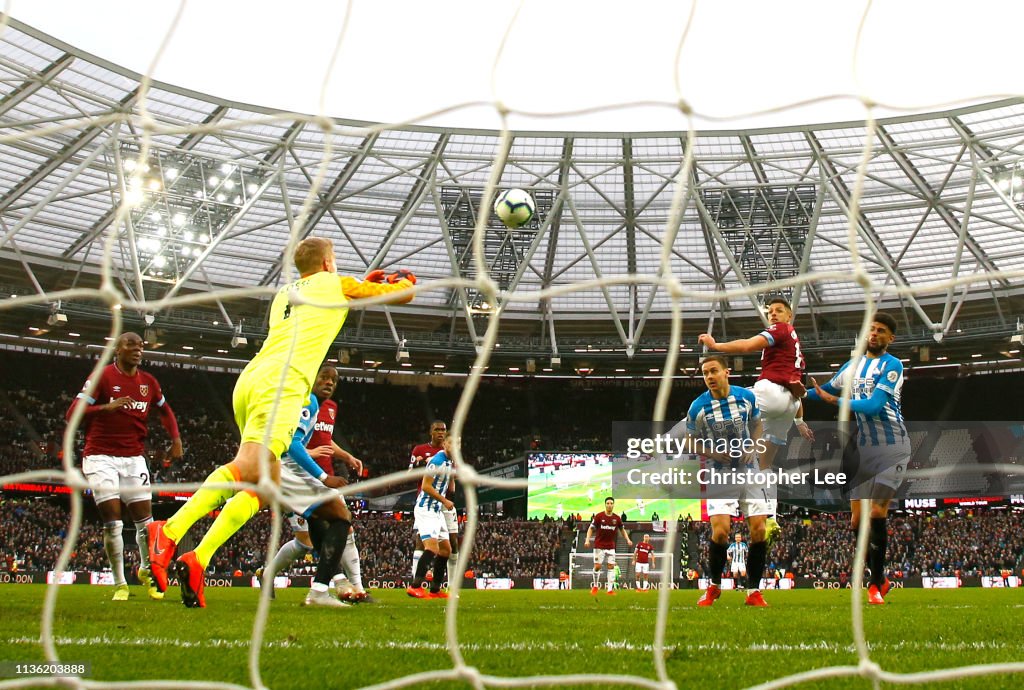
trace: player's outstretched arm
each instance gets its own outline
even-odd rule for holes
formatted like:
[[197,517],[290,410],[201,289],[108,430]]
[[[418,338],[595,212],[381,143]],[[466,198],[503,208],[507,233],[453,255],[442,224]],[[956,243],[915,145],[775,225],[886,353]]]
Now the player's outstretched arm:
[[758,352],[770,346],[770,344],[764,336],[760,334],[751,338],[741,339],[720,343],[716,341],[712,335],[705,333],[698,336],[698,342],[703,345],[709,350],[729,354],[745,354]]
[[[410,289],[416,282],[416,276],[410,272],[405,272],[401,277],[392,282],[390,278],[399,274],[392,274],[383,282],[375,282],[371,280],[360,281],[349,276],[340,276],[342,291],[345,296],[350,299],[366,298],[393,293],[401,293]],[[396,297],[388,303],[395,304],[404,304],[412,301],[413,296],[410,292]]]

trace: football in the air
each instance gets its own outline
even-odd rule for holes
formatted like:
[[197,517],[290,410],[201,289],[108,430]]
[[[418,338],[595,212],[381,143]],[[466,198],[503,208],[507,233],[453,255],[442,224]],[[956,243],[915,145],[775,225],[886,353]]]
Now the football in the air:
[[535,201],[527,191],[520,189],[509,189],[500,193],[494,205],[494,210],[499,219],[509,228],[513,229],[522,227],[533,219],[535,212]]

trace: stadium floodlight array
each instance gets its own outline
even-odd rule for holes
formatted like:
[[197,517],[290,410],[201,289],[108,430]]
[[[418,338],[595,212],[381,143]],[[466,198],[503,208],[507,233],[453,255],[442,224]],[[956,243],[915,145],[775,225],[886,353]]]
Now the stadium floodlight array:
[[[454,416],[451,432],[456,440],[454,451],[469,518],[451,586],[454,596],[448,603],[445,616],[447,645],[453,667],[397,678],[373,687],[396,688],[423,682],[462,681],[480,689],[485,686],[518,687],[549,685],[615,683],[668,690],[677,687],[667,673],[664,641],[669,609],[669,587],[659,591],[653,649],[656,679],[629,675],[591,674],[522,677],[490,676],[465,663],[458,634],[459,592],[477,526],[477,487],[526,488],[526,480],[503,480],[482,476],[463,460],[458,441],[478,387],[496,343],[501,314],[496,312],[488,321],[479,351]],[[440,290],[471,290],[492,305],[518,300],[532,304],[579,290],[629,285],[655,285],[671,298],[671,341],[666,353],[653,419],[664,419],[682,331],[681,301],[688,293],[673,275],[671,253],[685,204],[693,195],[694,109],[682,90],[678,67],[696,7],[694,2],[676,51],[676,102],[662,104],[678,110],[687,127],[685,156],[675,178],[670,212],[661,249],[660,269],[656,275],[612,275],[531,292],[499,293],[499,286],[488,274],[484,243],[487,214],[479,214],[472,244],[474,279],[455,278],[419,283],[415,293]],[[324,150],[318,172],[293,222],[288,247],[282,247],[285,276],[293,275],[292,252],[305,230],[312,206],[323,188],[335,133],[364,136],[409,123],[341,128],[323,112],[316,115],[270,114],[242,122],[225,120],[199,125],[164,126],[147,113],[145,97],[153,71],[176,28],[184,6],[182,2],[140,85],[136,113],[116,112],[2,134],[0,142],[14,142],[90,126],[130,123],[143,133],[137,160],[149,160],[153,135],[211,133],[235,127],[281,121],[304,122],[324,131]],[[723,300],[748,297],[823,280],[855,283],[864,290],[864,316],[854,357],[864,354],[873,303],[872,293],[907,295],[1023,276],[1024,271],[979,272],[912,288],[901,285],[875,285],[859,251],[858,211],[876,132],[872,100],[867,93],[856,96],[865,108],[864,144],[847,210],[850,271],[809,273],[757,286],[701,294],[704,299]],[[171,307],[210,302],[225,296],[227,290],[178,296],[174,289],[159,300],[130,299],[117,287],[111,259],[119,228],[132,214],[131,200],[125,197],[106,233],[101,286],[97,289],[73,289],[0,300],[0,310],[77,298],[98,299],[110,308],[110,338],[94,370],[94,375],[112,359],[115,339],[122,331],[121,308],[156,314]],[[861,601],[863,572],[855,567],[851,591],[852,633],[859,662],[855,665],[827,667],[780,677],[755,687],[764,690],[838,677],[859,676],[877,683],[919,684],[990,674],[1024,672],[1024,663],[986,664],[913,673],[897,673],[884,670],[871,656],[865,637]],[[82,420],[83,407],[77,407],[65,433],[62,471],[31,471],[1,478],[5,481],[57,480],[80,490],[88,486],[74,463],[74,436]],[[479,205],[490,208],[512,143],[507,116],[516,112],[504,104],[494,88],[493,106],[502,120],[500,147]],[[262,588],[248,654],[251,687],[264,688],[259,664],[269,608],[269,588]],[[47,661],[61,660],[53,630],[59,589],[55,579],[47,588],[41,615],[41,645]],[[66,570],[82,524],[81,492],[71,494],[71,523],[55,570]],[[187,682],[170,680],[121,683],[117,687],[234,688],[239,686],[213,682]],[[234,487],[260,490],[279,507],[281,494],[265,470],[259,485],[238,484]],[[677,523],[669,519],[660,562],[671,563]],[[861,521],[855,558],[863,560],[868,546],[868,520]],[[58,681],[62,687],[81,688],[107,687],[107,683],[71,678]],[[267,559],[276,551],[281,533],[280,511],[276,509]],[[346,14],[324,82],[325,90],[349,22]],[[841,394],[840,425],[849,419],[850,379]],[[274,287],[229,291],[232,297],[270,295]],[[35,679],[0,681],[0,690],[41,684]],[[505,57],[505,44],[517,17],[513,17],[494,59],[494,69]],[[353,301],[343,306],[357,310],[384,302],[382,298]],[[388,484],[393,478],[383,477],[359,485],[365,491]],[[159,488],[197,489],[198,483],[155,486]],[[637,104],[615,103],[587,109],[591,111]],[[14,236],[11,230],[2,237],[1,246]],[[965,235],[960,233],[958,251],[963,252]],[[965,204],[969,207],[974,194],[973,184]],[[416,120],[427,120],[441,113],[429,113]],[[862,38],[858,30],[854,61]],[[566,197],[569,191],[563,186],[558,197]],[[0,31],[6,28],[7,16],[3,15]],[[461,104],[445,110],[475,105]]]

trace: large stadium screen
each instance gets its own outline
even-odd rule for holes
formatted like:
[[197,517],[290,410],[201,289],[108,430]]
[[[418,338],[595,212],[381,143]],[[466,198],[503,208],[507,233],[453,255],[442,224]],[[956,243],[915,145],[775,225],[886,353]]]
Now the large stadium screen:
[[604,499],[610,495],[616,498],[616,513],[625,512],[629,520],[650,520],[655,512],[662,520],[672,516],[688,515],[700,520],[702,502],[698,499],[679,499],[672,501],[673,505],[666,499],[623,498],[615,495],[613,488],[614,454],[597,452],[528,453],[528,501],[527,510],[528,518],[543,518],[547,516],[557,519],[574,514],[581,514],[585,520],[595,513],[604,509]]

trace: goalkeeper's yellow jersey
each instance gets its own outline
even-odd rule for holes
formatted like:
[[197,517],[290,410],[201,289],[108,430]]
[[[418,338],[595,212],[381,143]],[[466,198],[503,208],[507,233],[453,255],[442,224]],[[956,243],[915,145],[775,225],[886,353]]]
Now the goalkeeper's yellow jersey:
[[[245,369],[250,370],[270,366],[279,372],[281,366],[288,365],[289,371],[287,377],[289,381],[300,382],[309,390],[330,347],[345,322],[349,310],[345,303],[350,299],[374,296],[410,288],[413,284],[405,278],[393,284],[367,282],[325,271],[321,271],[299,279],[282,287],[275,296],[270,309],[268,335],[262,347]],[[290,296],[293,291],[306,300],[319,303],[342,303],[337,307],[323,307],[294,303]],[[411,295],[400,302],[406,302],[411,300]]]

